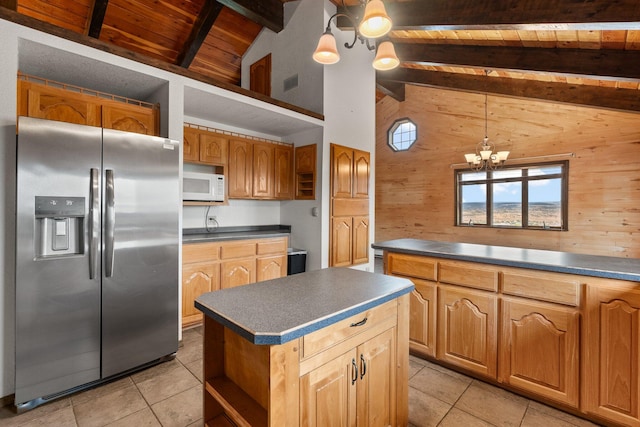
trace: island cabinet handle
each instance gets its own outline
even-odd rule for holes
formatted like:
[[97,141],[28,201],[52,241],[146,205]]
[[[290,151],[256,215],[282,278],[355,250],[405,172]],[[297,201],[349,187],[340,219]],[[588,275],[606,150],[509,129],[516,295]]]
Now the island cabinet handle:
[[361,364],[361,368],[360,379],[362,380],[364,376],[366,373],[367,367],[366,362],[363,356],[363,354],[361,354],[360,357]]
[[366,316],[364,319],[356,323],[351,323],[350,327],[357,327],[362,326],[367,323],[368,318]]
[[355,383],[358,378],[358,369],[355,358],[352,358],[352,385],[355,384]]

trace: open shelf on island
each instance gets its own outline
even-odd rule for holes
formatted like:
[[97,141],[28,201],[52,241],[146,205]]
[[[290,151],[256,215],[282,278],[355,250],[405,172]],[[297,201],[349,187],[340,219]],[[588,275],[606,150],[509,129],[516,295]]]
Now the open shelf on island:
[[[225,413],[206,423],[209,425],[224,425],[225,420],[220,420],[220,424],[217,420],[225,415],[236,425],[241,426],[268,426],[268,418],[267,411],[262,407],[236,384],[228,378],[224,376],[220,376],[206,381],[205,388],[207,392],[220,406]],[[212,424],[215,419],[217,423]]]

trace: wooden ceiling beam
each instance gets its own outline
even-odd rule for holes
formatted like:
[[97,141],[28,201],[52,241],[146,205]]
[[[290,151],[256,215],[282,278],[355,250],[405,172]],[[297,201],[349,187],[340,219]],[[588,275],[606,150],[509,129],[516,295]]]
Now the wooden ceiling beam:
[[[595,30],[640,29],[640,3],[636,0],[536,0],[524,1],[502,0],[442,0],[416,1],[389,2],[385,3],[386,11],[393,21],[393,30],[576,30]],[[339,27],[344,28],[351,27],[347,19],[339,19]],[[361,8],[349,6],[348,10],[357,15],[361,15]]]
[[93,5],[89,26],[87,35],[94,38],[98,39],[100,35],[106,11],[108,4],[108,0],[94,0]]
[[204,4],[195,21],[190,34],[185,42],[182,51],[177,55],[176,64],[184,68],[189,68],[203,43],[224,6],[217,2],[207,0]]
[[395,40],[394,44],[397,55],[404,64],[408,62],[425,65],[440,65],[527,72],[586,77],[617,80],[626,79],[636,81],[640,80],[640,67],[634,67],[629,64],[640,64],[640,50],[579,49],[490,46],[472,46],[432,44],[399,43]]
[[17,10],[17,0],[0,0],[0,7],[2,7],[15,11]]
[[548,101],[619,110],[640,112],[640,91],[633,89],[608,88],[597,86],[577,85],[565,83],[545,82],[522,79],[514,79],[490,76],[440,72],[414,69],[400,68],[394,70],[376,73],[378,83],[386,86],[389,82],[410,84],[433,87],[482,93],[488,93],[523,98],[530,98]]
[[376,81],[376,89],[384,94],[393,98],[399,102],[403,102],[405,99],[405,84],[403,83],[388,81]]
[[250,20],[270,29],[278,34],[284,27],[284,6],[281,0],[217,0],[217,2],[226,6]]

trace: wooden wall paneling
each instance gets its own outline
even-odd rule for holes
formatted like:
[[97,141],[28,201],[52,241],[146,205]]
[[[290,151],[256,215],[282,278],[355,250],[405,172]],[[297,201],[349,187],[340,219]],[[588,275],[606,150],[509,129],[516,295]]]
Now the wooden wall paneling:
[[[488,137],[501,149],[510,150],[510,159],[573,152],[575,157],[569,159],[569,230],[564,232],[455,226],[454,170],[449,165],[464,163],[463,153],[473,150],[484,135],[484,95],[407,85],[405,102],[400,103],[387,97],[376,105],[376,218],[375,241],[381,241],[404,237],[522,247],[635,258],[640,257],[640,211],[636,208],[640,196],[640,170],[637,166],[640,144],[639,114],[514,98],[488,96]],[[394,152],[387,146],[386,131],[395,119],[409,116],[418,126],[418,140],[408,151]]]

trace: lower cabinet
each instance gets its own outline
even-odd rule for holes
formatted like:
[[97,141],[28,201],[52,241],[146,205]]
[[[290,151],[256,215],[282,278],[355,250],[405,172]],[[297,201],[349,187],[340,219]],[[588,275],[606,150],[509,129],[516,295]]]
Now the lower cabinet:
[[261,281],[287,276],[287,257],[288,237],[274,237],[274,238],[198,243],[184,243],[183,248],[182,281],[182,326],[187,327],[202,322],[202,313],[194,307],[194,300],[203,293],[240,286]]
[[459,366],[467,370],[493,379],[497,378],[497,355],[498,299],[497,294],[447,285],[440,285],[438,289],[438,335],[437,358],[453,365]]
[[499,377],[500,381],[577,409],[579,405],[579,342],[580,331],[579,312],[577,308],[513,298],[505,297],[502,303],[502,321],[499,365],[500,369]]
[[436,303],[436,287],[434,283],[419,279],[412,279],[415,288],[410,295],[410,325],[409,329],[410,347],[411,350],[432,357],[436,357],[436,318],[437,314]]
[[321,427],[326,426],[384,426],[395,425],[396,415],[395,328],[393,328],[330,361],[308,373],[300,377],[300,408],[301,420],[300,425]]

